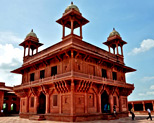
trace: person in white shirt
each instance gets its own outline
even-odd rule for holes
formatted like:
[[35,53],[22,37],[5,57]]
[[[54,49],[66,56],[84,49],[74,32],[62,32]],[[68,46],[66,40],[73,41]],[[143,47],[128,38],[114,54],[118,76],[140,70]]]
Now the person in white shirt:
[[149,117],[152,121],[151,112],[149,108],[147,108],[148,114],[149,116],[145,119],[149,119]]

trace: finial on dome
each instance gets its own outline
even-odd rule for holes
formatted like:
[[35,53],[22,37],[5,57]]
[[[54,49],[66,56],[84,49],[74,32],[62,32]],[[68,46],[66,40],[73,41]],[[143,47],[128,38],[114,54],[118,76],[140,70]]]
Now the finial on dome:
[[33,29],[30,31],[33,32]]
[[73,2],[70,3],[73,5]]
[[115,30],[115,28],[112,29]]

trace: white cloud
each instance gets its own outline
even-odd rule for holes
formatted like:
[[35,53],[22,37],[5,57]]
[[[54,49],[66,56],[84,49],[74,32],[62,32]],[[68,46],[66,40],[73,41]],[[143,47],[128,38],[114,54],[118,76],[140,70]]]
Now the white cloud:
[[154,80],[154,76],[150,76],[152,77],[142,77],[144,78],[140,81],[147,82],[153,80]]
[[138,54],[142,52],[145,52],[151,49],[152,48],[154,48],[154,40],[152,39],[145,39],[147,40],[143,40],[141,43],[140,47],[139,48],[135,48],[129,53],[127,54],[131,55],[135,55]]
[[142,96],[146,96],[144,97],[154,95],[154,91],[148,91],[144,93],[139,93],[138,95],[142,97]]
[[22,41],[22,40],[12,33],[10,32],[11,33],[5,32],[0,32],[0,82],[4,82],[7,84],[5,85],[11,86],[16,85],[21,83],[21,75],[19,75],[11,73],[9,72],[21,66],[23,58],[23,50],[19,48],[15,48],[17,47],[13,46],[13,42],[15,44],[20,44],[18,43]]
[[154,85],[151,85],[150,88],[152,90],[154,90]]
[[22,39],[17,36],[18,35],[11,32],[0,32],[0,42],[1,44],[5,44],[10,43],[8,44],[13,43],[18,43],[19,45],[20,41],[21,43],[23,39]]

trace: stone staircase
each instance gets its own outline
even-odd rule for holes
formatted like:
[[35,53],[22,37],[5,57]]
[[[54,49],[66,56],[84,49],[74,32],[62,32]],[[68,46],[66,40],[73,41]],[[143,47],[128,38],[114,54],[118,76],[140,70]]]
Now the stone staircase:
[[45,119],[44,115],[40,115],[42,114],[38,115],[33,115],[29,116],[29,120],[37,120],[38,121],[45,120]]

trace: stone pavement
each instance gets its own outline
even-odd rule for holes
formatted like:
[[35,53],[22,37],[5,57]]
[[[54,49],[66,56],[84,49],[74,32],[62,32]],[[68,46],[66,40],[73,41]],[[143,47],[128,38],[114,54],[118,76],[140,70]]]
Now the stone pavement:
[[[134,122],[133,120],[132,122],[131,117],[123,118],[115,120],[99,120],[95,121],[81,122],[79,123],[154,123],[154,118],[153,116],[153,121],[151,121],[146,119],[147,115],[146,116],[144,115],[137,115]],[[0,117],[0,123],[39,123],[37,122],[42,123],[65,123],[67,122],[63,122],[47,121],[48,120],[40,121],[35,121],[27,119],[19,118],[19,116],[11,116],[7,117]]]

